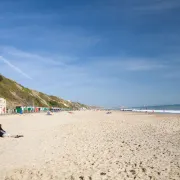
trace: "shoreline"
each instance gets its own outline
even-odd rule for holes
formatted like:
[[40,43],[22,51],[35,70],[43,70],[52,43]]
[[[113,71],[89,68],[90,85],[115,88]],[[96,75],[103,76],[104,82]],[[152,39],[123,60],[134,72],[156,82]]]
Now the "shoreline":
[[148,110],[141,109],[143,110],[135,109],[125,109],[123,110],[119,110],[123,112],[123,111],[128,112],[132,112],[147,113],[151,113],[166,114],[180,114],[180,110],[154,110],[146,109]]

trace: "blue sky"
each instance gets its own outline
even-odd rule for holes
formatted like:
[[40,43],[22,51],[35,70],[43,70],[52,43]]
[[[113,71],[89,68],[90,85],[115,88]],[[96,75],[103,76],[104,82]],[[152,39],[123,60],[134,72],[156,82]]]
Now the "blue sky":
[[82,102],[91,105],[99,105],[108,107],[127,106],[133,106],[180,103],[180,28],[180,1],[178,0],[113,0],[80,0],[76,1],[72,0],[67,1],[33,0],[0,0],[0,72],[4,75],[16,81],[25,86],[50,94],[56,95],[69,100]]

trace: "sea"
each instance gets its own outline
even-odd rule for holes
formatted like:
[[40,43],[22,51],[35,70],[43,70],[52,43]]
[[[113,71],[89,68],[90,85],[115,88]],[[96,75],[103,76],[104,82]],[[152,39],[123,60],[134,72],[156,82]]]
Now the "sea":
[[180,104],[177,104],[173,105],[164,105],[150,106],[136,107],[131,108],[133,109],[144,110],[148,110],[146,109],[151,110],[180,110]]
[[176,104],[172,105],[165,105],[149,106],[137,107],[127,108],[123,109],[125,108],[121,108],[121,110],[126,111],[142,112],[155,113],[169,113],[176,114],[180,114],[180,104]]

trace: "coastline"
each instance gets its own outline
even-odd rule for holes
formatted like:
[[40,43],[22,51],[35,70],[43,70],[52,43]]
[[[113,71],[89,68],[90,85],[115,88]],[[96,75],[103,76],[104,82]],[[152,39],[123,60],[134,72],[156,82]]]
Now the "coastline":
[[180,114],[180,110],[163,110],[149,109],[122,109],[119,111],[132,112],[147,113],[151,113],[166,114]]

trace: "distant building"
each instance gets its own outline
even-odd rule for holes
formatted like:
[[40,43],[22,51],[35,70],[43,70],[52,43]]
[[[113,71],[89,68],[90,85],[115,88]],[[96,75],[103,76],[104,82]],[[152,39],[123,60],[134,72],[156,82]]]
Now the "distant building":
[[6,100],[4,98],[0,98],[0,114],[6,114]]

